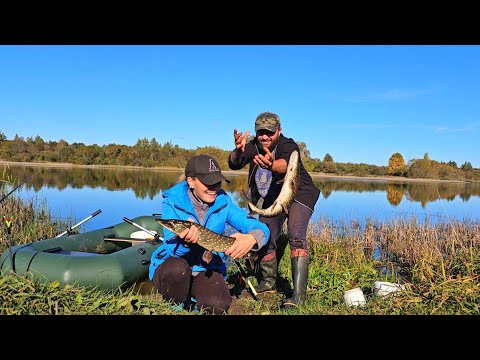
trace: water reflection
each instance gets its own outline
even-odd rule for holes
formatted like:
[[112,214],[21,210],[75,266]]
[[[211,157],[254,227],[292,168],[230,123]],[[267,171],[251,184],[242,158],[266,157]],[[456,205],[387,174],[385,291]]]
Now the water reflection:
[[449,182],[431,181],[421,181],[405,182],[400,180],[396,182],[389,180],[352,179],[346,180],[328,177],[329,178],[314,179],[314,184],[322,190],[323,197],[327,198],[335,191],[360,192],[372,192],[379,191],[387,193],[386,197],[390,204],[394,206],[399,205],[405,195],[409,201],[420,202],[423,208],[430,202],[442,199],[453,201],[458,195],[463,201],[468,201],[471,196],[480,196],[480,184],[476,183]]
[[[344,219],[369,216],[378,218],[389,217],[392,213],[401,212],[417,215],[440,213],[461,218],[478,219],[480,215],[480,184],[453,182],[410,182],[363,179],[350,179],[327,177],[314,177],[314,183],[321,191],[321,197],[316,207],[314,216],[324,216],[337,219]],[[137,212],[123,215],[131,218],[139,214],[148,214],[150,210],[159,211],[162,191],[176,184],[184,171],[162,171],[147,169],[102,168],[95,169],[74,167],[65,168],[10,165],[4,168],[4,173],[17,184],[36,172],[37,174],[23,185],[21,195],[30,192],[47,194],[51,198],[62,197],[66,203],[77,204],[89,197],[94,198],[98,204],[92,205],[80,215],[76,214],[77,219],[90,214],[95,210],[103,206],[97,202],[107,201],[111,203],[117,202],[114,207],[120,207],[126,203],[133,208],[138,208]],[[247,202],[241,192],[247,189],[247,176],[243,174],[226,174],[231,183],[224,183],[223,187],[240,207],[247,208]],[[10,188],[2,184],[0,190],[4,195]],[[156,200],[154,205],[147,204],[151,200]],[[128,195],[133,191],[133,196]]]

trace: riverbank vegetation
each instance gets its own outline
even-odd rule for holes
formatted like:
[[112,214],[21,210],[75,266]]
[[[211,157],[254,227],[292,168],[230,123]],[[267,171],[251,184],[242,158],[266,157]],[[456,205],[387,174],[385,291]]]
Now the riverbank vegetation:
[[[170,142],[161,144],[155,139],[139,138],[134,146],[111,144],[100,146],[95,144],[91,145],[86,145],[82,143],[68,143],[64,140],[54,141],[44,141],[40,136],[23,138],[17,134],[13,140],[7,140],[5,135],[0,130],[0,160],[16,162],[67,163],[77,165],[97,165],[136,166],[150,168],[156,167],[161,168],[170,167],[183,170],[189,158],[200,153],[207,154],[216,158],[222,169],[228,169],[227,158],[231,149],[225,150],[212,146],[199,147],[195,150],[182,148]],[[341,176],[380,177],[391,176],[418,179],[456,180],[461,181],[480,181],[480,169],[474,168],[468,160],[460,165],[453,161],[446,163],[430,159],[427,152],[421,159],[412,159],[406,162],[400,153],[384,154],[389,163],[384,166],[371,165],[364,163],[356,164],[335,162],[332,154],[326,153],[323,159],[312,158],[306,144],[302,142],[298,142],[301,151],[303,163],[308,172]]]
[[[385,314],[480,314],[480,224],[476,222],[445,221],[441,222],[427,221],[420,224],[416,218],[409,218],[380,222],[370,219],[342,223],[321,218],[310,224],[308,233],[310,264],[306,303],[299,308],[287,309],[280,307],[282,297],[292,295],[289,250],[283,233],[278,251],[280,260],[278,286],[279,292],[275,294],[259,295],[258,300],[253,299],[244,288],[245,284],[239,278],[238,269],[234,266],[229,266],[227,282],[232,289],[234,300],[229,313],[247,315],[285,315],[302,314],[306,315]],[[151,290],[142,292],[135,288],[119,291],[99,291],[69,285],[62,288],[58,282],[40,283],[16,274],[0,274],[0,314],[80,314],[192,315],[196,313],[176,308]],[[66,228],[66,224],[55,221],[42,201],[24,203],[13,194],[0,204],[1,216],[13,216],[12,231],[9,235],[3,223],[0,229],[0,253],[7,251],[10,242],[17,245],[55,236]],[[376,280],[403,284],[406,290],[379,298],[373,293],[373,285]],[[365,295],[366,305],[348,308],[343,299],[344,291],[360,286]],[[242,259],[244,266],[248,268],[248,261]],[[256,279],[251,275],[250,279],[255,285]]]

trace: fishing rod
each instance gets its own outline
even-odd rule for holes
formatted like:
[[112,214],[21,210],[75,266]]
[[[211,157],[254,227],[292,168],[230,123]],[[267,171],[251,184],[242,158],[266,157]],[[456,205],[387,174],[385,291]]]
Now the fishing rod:
[[83,220],[76,224],[70,227],[69,227],[63,232],[56,236],[56,238],[60,237],[66,234],[71,235],[74,228],[79,226],[85,222],[89,220],[99,214],[102,210],[99,209]]
[[[13,219],[12,215],[8,220],[6,216],[3,216],[3,220],[7,228],[7,239],[9,251],[9,254],[11,267],[10,271],[15,272],[13,259],[12,248],[12,244],[10,234],[11,236],[11,227]],[[17,189],[20,187],[38,173],[39,172],[36,172],[24,180],[7,194],[5,195],[0,199],[0,204]]]
[[157,233],[149,230],[134,222],[126,217],[124,217],[123,220],[128,223],[142,230],[153,237],[154,237],[154,241],[157,242],[160,240],[160,241],[164,241],[164,238],[159,236]]
[[258,295],[258,294],[248,278],[248,276],[246,272],[238,260],[239,259],[234,259],[234,261],[238,268],[242,277],[247,283],[250,288],[251,292],[251,294],[254,300],[258,300],[256,296]]
[[11,265],[10,270],[13,272],[15,272],[13,259],[12,248],[11,237],[10,239],[11,231],[11,227],[13,219],[12,215],[8,220],[6,216],[3,216],[3,220],[7,228],[7,240],[9,249],[10,265]]
[[27,178],[21,183],[12,190],[7,194],[0,199],[0,203],[2,202],[9,196],[17,189],[20,187],[35,175],[38,173],[39,172],[37,172]]

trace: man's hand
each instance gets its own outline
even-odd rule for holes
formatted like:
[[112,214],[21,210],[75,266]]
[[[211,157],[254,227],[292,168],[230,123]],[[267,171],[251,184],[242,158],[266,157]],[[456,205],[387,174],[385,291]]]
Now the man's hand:
[[225,254],[230,256],[234,259],[240,258],[247,254],[252,248],[256,243],[254,236],[250,234],[235,233],[229,236],[236,238],[236,240],[233,245],[228,248],[225,252]]
[[[197,227],[193,225],[190,228],[186,229],[181,233],[178,236],[186,242],[189,243],[197,243],[199,239],[199,232]],[[194,222],[194,219],[190,218],[188,218],[188,220]]]
[[262,168],[271,170],[273,166],[274,160],[274,158],[272,154],[267,147],[264,147],[264,149],[265,155],[259,154],[254,156],[253,162],[257,165]]
[[236,150],[237,150],[243,153],[245,148],[246,142],[247,139],[250,133],[249,131],[246,131],[244,135],[242,132],[237,132],[237,129],[234,129],[234,141]]

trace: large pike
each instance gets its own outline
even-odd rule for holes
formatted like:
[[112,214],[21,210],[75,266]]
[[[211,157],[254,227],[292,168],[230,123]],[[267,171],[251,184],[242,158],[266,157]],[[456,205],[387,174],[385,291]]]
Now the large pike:
[[277,198],[269,208],[264,209],[257,208],[252,202],[247,202],[251,212],[267,217],[274,217],[280,214],[284,211],[288,214],[288,209],[294,199],[299,183],[299,154],[296,150],[291,153],[286,172],[281,190]]
[[159,219],[154,219],[164,227],[174,233],[178,235],[193,225],[198,228],[199,234],[199,239],[197,243],[201,246],[208,250],[213,251],[225,252],[235,241],[236,239],[232,237],[226,236],[216,233],[197,223],[188,220],[168,219]]

